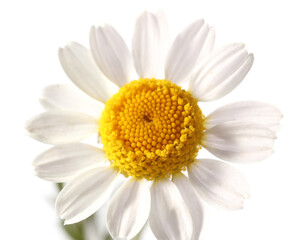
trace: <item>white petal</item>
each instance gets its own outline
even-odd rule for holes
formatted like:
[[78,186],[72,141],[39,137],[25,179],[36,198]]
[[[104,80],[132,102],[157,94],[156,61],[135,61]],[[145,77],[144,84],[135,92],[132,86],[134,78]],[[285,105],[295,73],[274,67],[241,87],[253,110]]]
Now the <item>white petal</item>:
[[119,173],[110,167],[100,167],[100,166],[84,172],[76,177],[67,184],[59,194],[56,201],[56,206],[57,214],[62,218],[60,219],[65,219],[65,224],[72,224],[80,221],[85,219],[97,211],[106,201],[109,197],[113,190],[115,181]]
[[274,141],[276,137],[274,132],[260,125],[243,123],[244,122],[233,122],[229,123],[223,123],[216,126],[205,131],[202,142],[203,146],[210,152],[216,156],[224,160],[232,162],[241,163],[247,163],[251,162],[260,161],[264,159],[269,156],[272,152],[272,148]]
[[72,144],[67,144],[55,146],[46,151],[42,153],[34,160],[33,164],[36,174],[43,179],[55,182],[65,182],[71,180],[74,176],[78,174],[85,169],[90,167],[98,163],[105,162],[106,160],[106,153],[99,148],[87,144],[81,143],[70,143]]
[[194,97],[201,101],[212,101],[224,96],[235,88],[244,78],[250,69],[253,63],[253,54],[248,54],[243,44],[235,44],[231,44],[220,48],[211,53],[201,64],[197,69],[195,73],[191,77],[190,84],[189,88]]
[[198,63],[204,60],[212,51],[214,46],[215,40],[215,31],[214,27],[210,27],[202,49],[200,53],[199,58],[197,62]]
[[226,163],[215,160],[209,159],[199,159],[190,166],[188,173],[190,181],[195,188],[203,199],[209,203],[214,205],[218,207],[224,208],[228,210],[235,210],[243,208],[243,203],[245,199],[249,197],[250,193],[249,185],[245,177],[233,167]]
[[191,240],[199,240],[203,224],[203,207],[200,198],[197,193],[188,179],[184,174],[180,173],[175,175],[174,174],[173,181],[178,188],[185,202],[185,203],[189,210],[191,215],[193,227],[193,230]]
[[168,50],[169,36],[169,29],[166,17],[163,11],[159,10],[155,13],[160,26],[160,27],[161,45],[160,44],[161,49],[158,50],[161,56],[162,53],[162,59],[160,59],[161,63],[161,67],[162,67],[164,71],[164,66],[166,55]]
[[216,110],[209,115],[204,121],[204,125],[206,128],[210,128],[222,123],[227,122],[232,122],[239,121],[244,122],[248,124],[257,124],[268,128],[273,131],[277,131],[280,126],[280,121],[282,117],[282,113],[275,107],[269,104],[259,102],[251,101],[245,101],[243,102],[238,102],[226,105]]
[[90,96],[104,103],[113,95],[117,87],[110,81],[106,78],[98,68],[89,50],[83,46],[75,42],[71,42],[65,48],[60,48],[58,53],[61,64],[65,72],[73,83],[83,91]]
[[157,239],[166,240],[187,240],[191,239],[192,230],[192,226],[191,219],[189,212],[179,192],[177,187],[169,180],[163,178],[154,182],[151,188],[151,211],[149,220],[150,226],[153,232]]
[[128,49],[126,44],[122,38],[119,34],[113,27],[109,25],[104,25],[106,26],[94,28],[96,27],[91,27],[90,38],[90,44],[93,55],[97,64],[104,74],[113,82],[120,87],[127,83],[131,80],[132,62],[131,55]]
[[142,228],[146,222],[148,218],[150,210],[150,192],[144,180],[130,179],[116,192],[108,208],[107,217],[107,227],[109,232],[114,239],[119,238],[131,239],[137,235]]
[[99,126],[98,121],[90,116],[81,113],[66,111],[61,111],[51,111],[40,114],[35,116],[31,119],[27,121],[25,127],[28,132],[30,136],[39,141],[49,144],[56,144],[54,145],[70,143],[80,141],[98,132]]
[[133,54],[134,60],[134,64],[137,72],[140,78],[155,78],[159,72],[161,66],[161,62],[163,58],[163,53],[160,52],[164,48],[163,46],[166,42],[165,36],[163,36],[162,26],[166,26],[165,18],[162,17],[162,15],[156,15],[150,12],[143,12],[138,18],[136,22],[135,27],[132,45]]
[[188,75],[195,66],[201,52],[206,52],[209,50],[205,48],[211,47],[211,44],[204,45],[206,41],[208,35],[209,29],[208,25],[201,18],[190,25],[186,28],[177,36],[170,49],[166,60],[165,73],[165,78],[175,83],[181,83],[187,80]]
[[66,85],[59,84],[55,85],[51,85],[44,88],[40,101],[43,107],[47,110],[66,110],[84,113],[94,117],[99,120],[103,109],[103,104],[97,101],[82,93],[73,87]]

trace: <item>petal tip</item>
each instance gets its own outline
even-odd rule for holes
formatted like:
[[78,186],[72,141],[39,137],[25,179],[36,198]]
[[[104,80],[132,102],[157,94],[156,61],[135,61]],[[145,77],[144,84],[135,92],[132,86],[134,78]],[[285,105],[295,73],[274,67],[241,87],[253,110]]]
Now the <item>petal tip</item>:
[[255,54],[251,53],[249,55],[248,53],[247,59],[252,67],[253,64],[254,62],[254,55]]

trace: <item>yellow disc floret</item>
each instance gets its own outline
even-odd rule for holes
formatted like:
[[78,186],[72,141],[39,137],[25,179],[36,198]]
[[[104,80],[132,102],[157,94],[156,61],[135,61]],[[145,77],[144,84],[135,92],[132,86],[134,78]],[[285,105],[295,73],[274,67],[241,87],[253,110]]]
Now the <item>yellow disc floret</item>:
[[204,118],[196,100],[192,97],[190,93],[182,89],[178,86],[166,80],[148,79],[139,79],[131,82],[123,87],[105,104],[105,108],[100,121],[100,129],[99,131],[104,149],[111,164],[117,168],[126,176],[130,176],[152,180],[159,177],[169,177],[173,174],[185,170],[188,165],[193,162],[201,146],[201,139],[203,132],[202,122]]

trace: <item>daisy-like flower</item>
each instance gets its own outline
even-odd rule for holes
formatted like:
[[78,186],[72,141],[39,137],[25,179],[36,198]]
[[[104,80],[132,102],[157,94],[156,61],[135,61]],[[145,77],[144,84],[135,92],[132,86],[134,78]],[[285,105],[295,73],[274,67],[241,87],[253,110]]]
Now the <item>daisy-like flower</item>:
[[[125,182],[114,194],[109,204],[107,214],[107,228],[113,239],[132,239],[148,220],[151,228],[157,239],[166,240],[199,240],[203,222],[203,214],[202,199],[210,204],[233,210],[242,208],[244,199],[249,196],[249,187],[243,175],[227,162],[246,163],[263,160],[271,154],[276,132],[282,115],[278,109],[268,104],[250,101],[233,103],[220,108],[205,117],[197,102],[213,101],[224,96],[233,90],[243,79],[253,65],[253,55],[248,53],[243,44],[235,43],[213,50],[215,35],[214,30],[201,19],[192,23],[178,35],[166,53],[167,33],[165,16],[161,13],[144,12],[137,18],[132,44],[132,55],[123,39],[112,26],[92,27],[90,34],[90,49],[73,42],[58,51],[62,67],[73,83],[82,90],[85,94],[67,85],[53,85],[46,88],[40,101],[47,111],[34,117],[27,122],[26,127],[31,137],[45,143],[56,145],[38,156],[34,162],[35,171],[38,176],[49,181],[67,183],[58,196],[56,203],[57,214],[68,224],[76,223],[88,217],[98,210],[110,197],[113,192],[117,178],[121,174],[125,176]],[[96,132],[102,143],[102,149],[80,142]],[[204,148],[223,161],[208,159],[197,159],[198,151]],[[165,79],[157,79],[162,65],[165,65]],[[140,80],[133,80],[132,75],[133,65]],[[188,83],[188,90],[183,89],[178,85]]]

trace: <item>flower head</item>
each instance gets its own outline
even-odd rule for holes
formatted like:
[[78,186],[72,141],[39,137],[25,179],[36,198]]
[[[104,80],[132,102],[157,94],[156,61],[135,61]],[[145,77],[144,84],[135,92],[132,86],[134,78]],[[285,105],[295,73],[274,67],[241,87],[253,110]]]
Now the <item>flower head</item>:
[[[153,232],[158,239],[199,239],[203,222],[203,208],[201,200],[230,210],[243,208],[243,200],[249,196],[249,187],[243,175],[225,161],[241,163],[260,161],[270,155],[281,116],[279,110],[268,104],[250,101],[234,103],[222,107],[205,117],[197,102],[213,101],[224,96],[235,88],[244,78],[253,64],[253,55],[248,53],[243,44],[235,43],[213,50],[214,40],[214,29],[200,19],[191,24],[178,35],[167,53],[165,52],[167,26],[164,15],[160,13],[143,12],[136,21],[131,54],[123,39],[114,28],[109,25],[93,27],[90,33],[90,50],[74,42],[59,50],[59,56],[62,67],[72,82],[85,93],[66,85],[54,85],[46,88],[41,99],[46,112],[34,117],[27,122],[26,127],[31,136],[38,140],[55,146],[39,155],[34,162],[35,171],[39,177],[56,182],[68,182],[57,198],[56,206],[58,214],[68,225],[87,218],[101,207],[112,194],[119,173],[127,179],[114,195],[108,207],[107,228],[114,239],[122,238],[130,239],[138,233],[148,219]],[[92,135],[97,133],[101,140],[102,148],[79,142]],[[197,159],[198,151],[204,148],[224,161],[209,159]],[[165,55],[165,79],[159,78],[159,72]],[[131,76],[133,64],[138,75],[138,80],[133,80]],[[179,86],[184,82],[188,83],[188,91]],[[153,181],[150,190],[146,181]]]
[[193,98],[190,93],[184,90],[167,80],[147,79],[141,79],[138,81],[133,81],[121,88],[106,104],[101,119],[100,129],[99,131],[104,149],[113,166],[117,167],[125,176],[129,176],[151,180],[161,177],[169,177],[174,174],[186,169],[186,166],[193,162],[201,146],[203,129],[202,124],[203,116],[196,99]]

